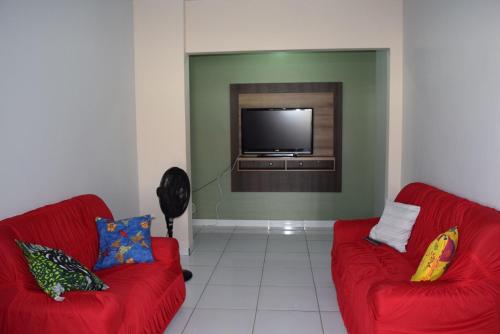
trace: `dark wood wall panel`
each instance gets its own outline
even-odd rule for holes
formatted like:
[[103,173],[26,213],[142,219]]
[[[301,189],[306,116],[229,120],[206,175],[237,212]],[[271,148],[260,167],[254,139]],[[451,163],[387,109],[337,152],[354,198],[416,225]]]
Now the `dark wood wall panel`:
[[264,170],[253,171],[234,168],[231,174],[231,191],[274,192],[341,192],[341,182],[342,114],[342,83],[267,83],[265,84],[230,84],[230,93],[231,157],[232,165],[241,157],[240,114],[241,108],[274,107],[313,107],[313,154],[307,157],[293,158],[287,159],[327,159],[335,160],[335,170],[324,171],[320,170],[297,171],[279,170],[268,171]]
[[233,174],[232,181],[232,187],[233,191],[264,192],[332,192],[335,187],[335,179],[330,171],[283,171],[246,171]]

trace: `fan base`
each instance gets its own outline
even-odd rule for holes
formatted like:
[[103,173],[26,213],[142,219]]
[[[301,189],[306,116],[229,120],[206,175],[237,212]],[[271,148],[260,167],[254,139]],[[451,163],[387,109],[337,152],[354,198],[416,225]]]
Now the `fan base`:
[[192,272],[188,270],[184,270],[182,271],[183,273],[183,277],[185,282],[189,281],[193,276]]

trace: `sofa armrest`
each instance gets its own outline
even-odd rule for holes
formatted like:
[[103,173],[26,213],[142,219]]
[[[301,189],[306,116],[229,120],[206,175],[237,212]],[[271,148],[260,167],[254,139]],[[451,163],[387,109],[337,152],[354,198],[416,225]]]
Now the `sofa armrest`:
[[180,264],[179,245],[177,240],[173,238],[161,237],[152,237],[152,249],[155,260],[168,264],[177,264],[180,269]]
[[357,241],[362,239],[369,235],[369,233],[372,227],[377,224],[380,218],[368,218],[370,219],[348,220],[340,220],[335,222],[334,227],[334,244],[337,244],[347,242]]
[[448,281],[436,281],[434,282],[389,282],[376,284],[368,291],[368,301],[375,319],[376,327],[380,332],[389,332],[396,330],[401,333],[412,332],[433,333],[437,332],[470,333],[500,333],[500,325],[497,316],[500,301],[499,286],[493,282],[483,281],[468,281],[464,282]]

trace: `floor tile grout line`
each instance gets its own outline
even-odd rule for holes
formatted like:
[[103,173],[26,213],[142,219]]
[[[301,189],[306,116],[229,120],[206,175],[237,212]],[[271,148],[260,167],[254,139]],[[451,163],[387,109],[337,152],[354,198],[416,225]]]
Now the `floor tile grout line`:
[[[269,308],[271,309],[260,309],[264,311],[285,312],[293,312],[314,313],[318,313],[318,311],[316,310],[302,310],[296,309],[298,310],[292,309],[273,309]],[[253,308],[242,308],[244,307],[238,308],[234,308],[214,307],[199,307],[196,309],[207,310],[244,310],[251,311],[255,309]],[[333,313],[340,313],[340,311],[324,311],[322,312]]]
[[[211,309],[224,310],[253,310],[246,308],[240,308],[208,307],[210,308],[199,307],[203,295],[208,287],[209,283],[221,261],[224,254],[229,253],[227,246],[231,240],[238,240],[232,238],[236,235],[237,228],[233,226],[226,242],[223,250],[219,251],[220,255],[212,270],[211,274],[207,281],[203,286],[203,289],[198,300],[192,308],[188,318],[184,325],[181,333],[185,333],[187,327],[190,322],[195,311],[200,309],[205,310]],[[316,302],[318,307],[316,311],[308,310],[271,309],[265,311],[287,312],[318,313],[323,334],[325,330],[322,319],[321,310],[319,306],[318,287],[314,278],[314,274],[311,256],[313,253],[322,254],[322,252],[315,252],[311,253],[310,249],[311,241],[321,241],[332,242],[332,240],[310,240],[306,237],[300,240],[305,240],[307,251],[305,252],[294,252],[294,254],[307,254],[307,258],[309,262],[309,267],[313,280],[313,285],[300,285],[301,286],[314,287]],[[266,240],[266,246],[263,254],[264,256],[264,260],[261,267],[252,266],[248,268],[261,268],[261,276],[257,293],[257,303],[256,305],[252,328],[252,333],[255,333],[256,318],[259,310],[260,292],[262,290],[263,282],[263,276],[265,265],[269,263],[269,260],[266,263],[267,255],[271,254],[269,244],[272,239],[268,228],[265,240]],[[307,266],[298,266],[292,265],[291,267],[306,269]],[[232,253],[251,253],[253,252],[241,251],[235,251]],[[215,229],[214,231],[207,231],[207,233],[218,233]],[[273,252],[276,253],[289,254],[289,252]],[[339,313],[339,311],[331,311],[328,313]],[[236,268],[241,266],[225,266]],[[294,287],[299,285],[291,285],[287,287]],[[252,238],[248,240],[257,240]],[[280,238],[276,238],[276,240],[280,240]],[[263,252],[255,252],[260,254]],[[275,285],[279,287],[283,285]],[[293,241],[294,239],[288,240]]]
[[[198,307],[199,302],[200,302],[202,297],[206,290],[211,279],[218,265],[221,260],[230,239],[228,239],[226,242],[225,246],[217,262],[214,267],[210,276],[204,286],[199,298],[195,304],[191,313],[186,322],[181,333],[182,334],[184,333],[193,315]],[[230,238],[231,238],[234,233],[235,227],[231,230]]]
[[319,303],[318,290],[316,286],[316,282],[314,278],[314,274],[312,266],[311,258],[309,248],[309,242],[306,237],[307,251],[307,252],[310,264],[310,269],[313,280],[313,284],[318,308],[318,312],[321,328],[323,334],[325,333],[321,312],[320,304]]
[[[260,286],[264,287],[281,288],[312,288],[313,286],[314,285],[298,284],[292,285],[274,284],[263,284]],[[307,268],[290,268],[293,269],[309,269]]]
[[259,301],[260,297],[260,293],[262,285],[264,269],[266,260],[268,246],[269,244],[269,228],[268,230],[266,242],[266,246],[264,254],[264,258],[262,266],[261,278],[260,279],[258,291],[257,296],[257,303],[256,303],[254,319],[252,329],[252,334],[256,333],[255,332],[255,326],[257,317]]

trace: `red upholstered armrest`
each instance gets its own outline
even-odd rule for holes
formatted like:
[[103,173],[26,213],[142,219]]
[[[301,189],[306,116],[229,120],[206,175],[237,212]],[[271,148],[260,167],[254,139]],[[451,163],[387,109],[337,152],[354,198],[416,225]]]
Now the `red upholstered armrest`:
[[177,240],[173,238],[161,237],[152,237],[152,249],[155,260],[166,263],[171,263],[173,262],[179,265],[180,269],[180,264],[179,245]]
[[369,218],[371,219],[349,220],[340,220],[335,222],[334,227],[334,243],[337,244],[346,242],[350,242],[360,240],[366,237],[369,233],[371,229],[379,220],[379,218]]
[[390,282],[377,284],[371,288],[368,294],[368,301],[373,312],[377,328],[381,332],[392,333],[396,330],[403,333],[500,333],[500,324],[497,317],[500,305],[500,286],[488,281],[468,281],[464,282],[446,281],[436,281],[434,282]]

